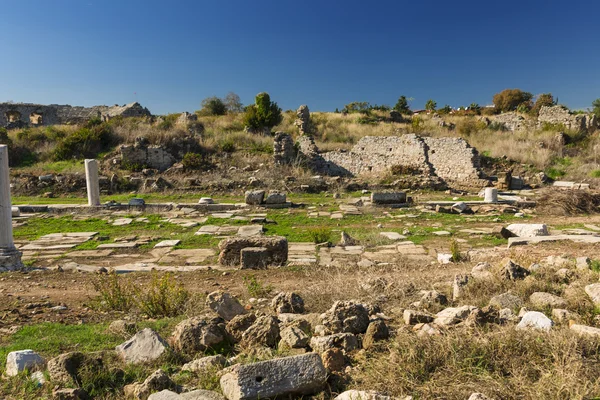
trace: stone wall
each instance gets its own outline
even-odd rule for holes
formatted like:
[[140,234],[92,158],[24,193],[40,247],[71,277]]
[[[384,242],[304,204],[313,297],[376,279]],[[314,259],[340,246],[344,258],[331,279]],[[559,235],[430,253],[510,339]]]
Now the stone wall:
[[140,168],[151,168],[163,171],[172,166],[177,160],[165,149],[161,146],[155,146],[146,144],[144,140],[137,140],[134,145],[123,145],[119,148],[121,155],[121,164],[126,167],[131,168],[135,167]]
[[493,121],[503,125],[506,130],[512,131],[516,131],[526,129],[528,126],[527,122],[523,117],[519,115],[515,112],[506,112],[492,117]]
[[465,140],[458,138],[440,138],[422,137],[411,134],[396,136],[369,136],[361,138],[357,144],[349,151],[335,151],[319,154],[313,141],[305,137],[299,139],[298,149],[302,156],[308,160],[307,164],[319,173],[336,176],[382,176],[394,170],[422,176],[440,178],[448,185],[455,188],[479,188],[489,184],[480,168],[480,157],[476,150],[469,145]]
[[542,106],[539,113],[538,120],[538,124],[540,127],[544,124],[563,125],[568,130],[580,132],[594,131],[597,127],[597,120],[595,115],[581,114],[572,114],[566,107],[559,105],[554,106]]
[[103,106],[85,107],[65,105],[46,105],[23,103],[0,103],[0,127],[19,128],[31,126],[43,126],[61,124],[77,124],[84,123],[93,118],[100,118],[104,120],[119,116],[128,117],[152,116],[147,108],[143,108],[138,102],[120,106]]

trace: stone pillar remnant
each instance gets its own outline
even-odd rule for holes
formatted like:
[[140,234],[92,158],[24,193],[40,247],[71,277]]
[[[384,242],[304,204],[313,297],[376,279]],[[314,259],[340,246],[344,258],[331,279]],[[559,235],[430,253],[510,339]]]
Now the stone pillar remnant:
[[0,271],[4,271],[20,269],[23,265],[21,261],[21,253],[16,248],[13,241],[12,218],[12,212],[10,188],[10,182],[8,156],[8,147],[5,145],[0,145]]
[[88,199],[88,206],[100,206],[100,190],[99,186],[98,165],[97,161],[93,159],[85,159],[85,166],[86,180]]

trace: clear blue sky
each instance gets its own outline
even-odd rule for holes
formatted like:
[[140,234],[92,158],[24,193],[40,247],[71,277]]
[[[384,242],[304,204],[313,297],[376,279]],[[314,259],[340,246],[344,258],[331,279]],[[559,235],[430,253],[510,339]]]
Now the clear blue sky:
[[536,94],[551,92],[570,108],[586,108],[600,95],[600,0],[415,1],[239,0],[188,1],[126,0],[0,0],[0,101],[70,104],[74,105],[121,104],[137,100],[156,114],[196,110],[204,97],[237,92],[245,105],[252,102],[256,93],[267,90],[283,109],[294,109],[305,103],[312,110],[331,111],[353,101],[393,105],[401,94],[414,98],[411,107],[420,109],[429,98],[455,107],[472,103],[489,104],[494,93],[507,88],[519,88]]

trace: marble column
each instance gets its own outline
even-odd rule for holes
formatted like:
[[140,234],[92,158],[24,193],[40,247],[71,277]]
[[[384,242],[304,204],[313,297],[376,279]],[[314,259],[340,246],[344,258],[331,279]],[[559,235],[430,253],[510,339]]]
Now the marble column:
[[5,145],[0,145],[0,271],[14,270],[22,268],[21,253],[16,248],[13,241],[12,218],[12,211],[10,189],[9,164],[8,161],[8,147]]
[[485,188],[484,193],[484,202],[489,203],[497,203],[498,201],[498,190],[495,188]]
[[93,159],[85,159],[85,166],[86,180],[88,199],[88,206],[100,206],[100,190],[99,186],[98,165],[97,161]]

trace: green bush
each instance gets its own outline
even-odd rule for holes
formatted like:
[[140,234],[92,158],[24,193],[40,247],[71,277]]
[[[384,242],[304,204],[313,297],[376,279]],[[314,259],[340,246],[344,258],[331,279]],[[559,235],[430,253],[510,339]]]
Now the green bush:
[[160,277],[157,273],[153,273],[152,280],[146,292],[136,289],[135,294],[135,301],[139,309],[151,318],[164,317],[173,317],[182,314],[185,306],[189,297],[189,293],[183,286],[174,279],[172,273],[166,273]]
[[210,163],[207,159],[203,154],[187,152],[182,159],[182,163],[185,170],[204,170],[210,168]]
[[91,282],[95,290],[99,293],[103,303],[102,304],[103,308],[110,310],[121,311],[129,311],[133,304],[133,300],[131,296],[132,288],[128,283],[124,283],[116,272],[112,271],[111,273],[105,275],[101,275],[96,279]]
[[283,118],[281,109],[276,102],[272,102],[268,93],[262,92],[257,95],[255,99],[255,104],[247,107],[243,120],[245,126],[251,131],[256,132],[270,132],[270,129],[282,122]]
[[600,169],[596,169],[598,170],[594,170],[590,172],[590,176],[594,178],[600,178]]
[[469,136],[482,130],[486,128],[485,122],[475,120],[474,118],[465,118],[457,123],[456,128],[459,134],[465,136]]
[[215,96],[214,96],[203,99],[201,103],[201,110],[198,112],[202,115],[208,115],[219,116],[227,114],[227,107],[223,100]]
[[319,227],[319,228],[310,229],[309,234],[314,243],[317,244],[326,243],[330,241],[331,237],[331,231],[328,229],[323,227]]
[[562,169],[557,168],[553,167],[549,167],[545,172],[547,176],[554,180],[558,179],[566,175],[566,172]]
[[53,153],[53,160],[60,161],[73,159],[92,158],[96,157],[100,152],[108,150],[114,141],[112,131],[107,124],[103,123],[89,128],[85,127],[78,130],[67,136],[61,141],[57,145]]

